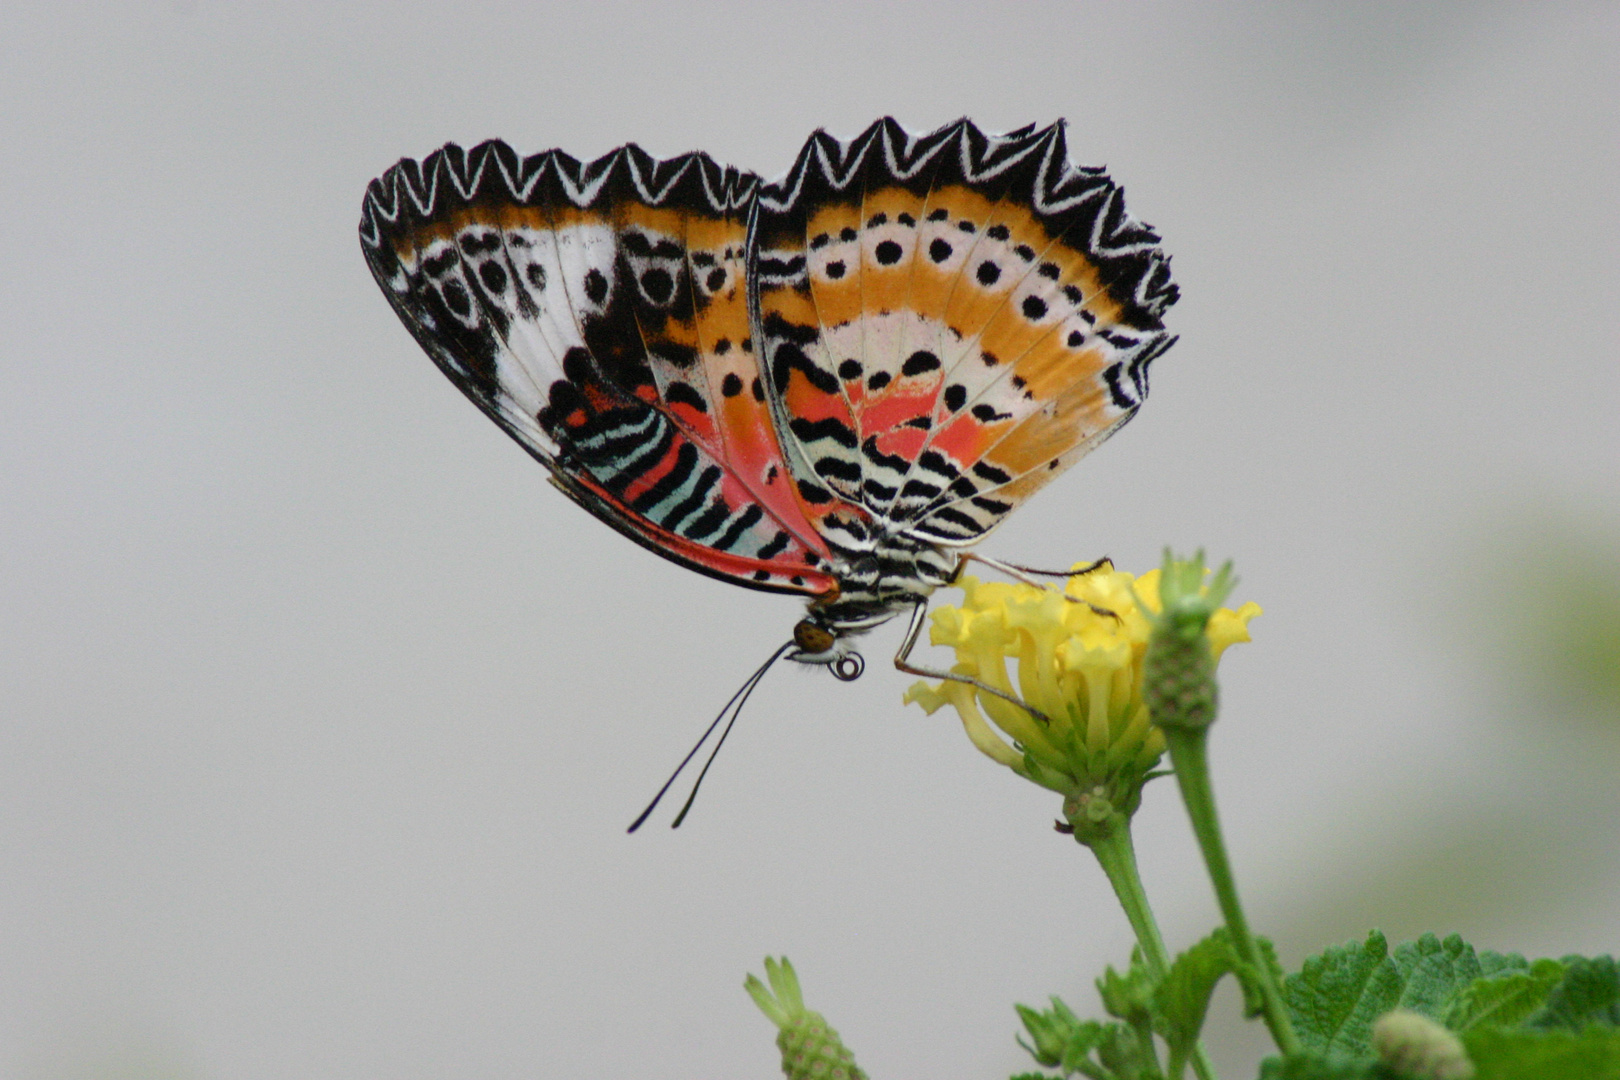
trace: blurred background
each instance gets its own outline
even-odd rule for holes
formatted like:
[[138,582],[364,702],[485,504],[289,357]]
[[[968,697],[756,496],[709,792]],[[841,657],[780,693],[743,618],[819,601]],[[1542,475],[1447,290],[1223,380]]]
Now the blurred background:
[[[1035,566],[1113,555],[1123,569],[1149,569],[1166,543],[1237,561],[1256,641],[1227,653],[1213,768],[1250,916],[1288,963],[1377,925],[1399,940],[1430,930],[1533,956],[1616,949],[1620,876],[1620,8],[1611,3],[499,3],[18,3],[0,7],[0,1009],[0,1075],[21,1079],[775,1075],[773,1031],[740,989],[764,955],[784,953],[873,1077],[998,1077],[1027,1067],[1011,1006],[1057,994],[1091,1014],[1100,966],[1127,960],[1130,934],[1090,856],[1051,831],[1055,800],[981,759],[949,716],[901,706],[892,627],[873,633],[861,682],[778,669],[761,686],[683,829],[623,830],[728,695],[787,633],[800,605],[688,574],[623,540],[550,489],[540,468],[456,393],[407,336],[366,272],[354,233],[365,183],[400,157],[490,137],[592,157],[630,139],[663,156],[694,148],[773,176],[818,125],[848,136],[886,113],[921,131],[967,114],[992,131],[1066,116],[1076,159],[1109,166],[1176,258],[1179,345],[1155,365],[1154,397],[1132,426],[1014,516],[984,550]],[[1143,872],[1173,946],[1191,943],[1217,918],[1171,786],[1152,786],[1138,826]],[[1265,1043],[1224,990],[1213,1026],[1227,1077],[1249,1076]]]

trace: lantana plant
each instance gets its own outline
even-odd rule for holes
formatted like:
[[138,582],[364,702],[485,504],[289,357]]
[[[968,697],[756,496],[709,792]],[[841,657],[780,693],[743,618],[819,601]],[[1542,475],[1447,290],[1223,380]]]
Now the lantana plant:
[[[1060,829],[1091,851],[1108,878],[1138,940],[1126,970],[1107,969],[1097,983],[1106,1019],[1083,1019],[1056,996],[1045,1011],[1017,1005],[1028,1040],[1020,1040],[1044,1071],[1013,1080],[1082,1076],[1094,1080],[1216,1080],[1199,1038],[1215,987],[1228,974],[1238,979],[1247,1015],[1263,1020],[1278,1051],[1259,1065],[1263,1080],[1620,1080],[1620,968],[1611,957],[1526,961],[1522,956],[1477,951],[1459,938],[1428,935],[1391,949],[1381,934],[1326,950],[1285,975],[1267,942],[1249,930],[1219,826],[1206,749],[1218,708],[1217,664],[1227,647],[1245,641],[1259,605],[1222,606],[1237,585],[1229,564],[1210,574],[1201,555],[1177,560],[1167,553],[1162,567],[1136,577],[1105,563],[1075,568],[1062,588],[962,577],[963,603],[934,611],[930,641],[956,650],[953,678],[914,684],[904,698],[933,714],[950,705],[976,749],[1014,774],[1060,796]],[[1224,924],[1173,957],[1159,930],[1137,871],[1130,826],[1150,779],[1175,776]],[[770,989],[750,975],[747,989],[777,1028],[788,1080],[866,1078],[823,1017],[805,1007],[797,976],[787,959],[765,960]]]

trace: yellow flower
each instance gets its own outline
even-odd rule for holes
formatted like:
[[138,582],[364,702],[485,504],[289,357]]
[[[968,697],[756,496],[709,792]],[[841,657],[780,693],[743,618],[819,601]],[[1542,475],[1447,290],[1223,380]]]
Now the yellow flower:
[[[960,607],[941,606],[932,613],[931,642],[955,648],[957,661],[951,670],[1014,697],[1021,705],[963,681],[916,682],[904,697],[932,713],[947,703],[955,707],[973,744],[987,755],[1025,777],[1084,805],[1065,808],[1095,814],[1118,810],[1130,815],[1139,801],[1140,789],[1164,751],[1164,737],[1152,724],[1141,691],[1142,662],[1152,629],[1150,617],[1160,610],[1158,569],[1138,577],[1105,566],[1070,578],[1063,590],[965,577],[958,583],[965,596]],[[1219,609],[1209,621],[1208,634],[1215,659],[1231,644],[1249,640],[1247,622],[1261,611],[1253,602],[1237,610]]]

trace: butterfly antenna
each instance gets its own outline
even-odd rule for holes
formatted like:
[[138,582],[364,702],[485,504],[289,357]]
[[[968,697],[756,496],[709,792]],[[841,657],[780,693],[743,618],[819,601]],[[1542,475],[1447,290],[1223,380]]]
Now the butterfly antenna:
[[795,644],[790,640],[773,653],[739,688],[672,773],[648,805],[628,828],[627,832],[633,833],[645,822],[683,770],[730,712],[731,717],[692,789],[691,793],[671,826],[678,827],[691,807],[701,783],[748,697],[770,667]]

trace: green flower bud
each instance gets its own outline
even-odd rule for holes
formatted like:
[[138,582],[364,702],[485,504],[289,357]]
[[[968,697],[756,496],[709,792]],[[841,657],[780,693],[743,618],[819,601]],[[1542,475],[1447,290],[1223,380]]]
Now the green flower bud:
[[770,989],[751,973],[745,981],[745,988],[768,1018],[779,1027],[777,1045],[782,1055],[782,1070],[788,1080],[867,1080],[866,1074],[854,1063],[853,1054],[821,1015],[806,1008],[796,973],[785,957],[778,962],[767,956],[765,963]]
[[1152,628],[1144,663],[1142,695],[1156,727],[1189,730],[1205,729],[1216,720],[1218,692],[1214,674],[1219,655],[1225,644],[1213,623],[1236,582],[1229,562],[1207,582],[1202,550],[1190,560],[1177,561],[1167,551],[1159,580],[1160,608],[1152,617]]
[[1105,1010],[1110,1015],[1129,1024],[1139,1024],[1151,1021],[1154,984],[1141,961],[1140,950],[1135,950],[1131,966],[1122,974],[1109,965],[1096,984]]

